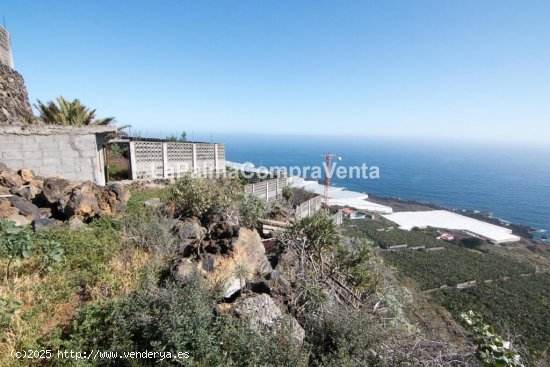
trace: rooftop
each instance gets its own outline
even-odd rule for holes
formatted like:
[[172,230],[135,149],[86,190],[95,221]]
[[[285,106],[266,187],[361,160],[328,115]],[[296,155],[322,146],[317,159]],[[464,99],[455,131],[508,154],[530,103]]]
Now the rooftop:
[[383,216],[387,219],[398,224],[401,229],[410,230],[415,227],[423,228],[427,227],[440,228],[455,230],[468,231],[496,243],[515,242],[520,240],[519,236],[513,235],[511,229],[488,223],[445,210],[430,210],[432,211],[400,212]]

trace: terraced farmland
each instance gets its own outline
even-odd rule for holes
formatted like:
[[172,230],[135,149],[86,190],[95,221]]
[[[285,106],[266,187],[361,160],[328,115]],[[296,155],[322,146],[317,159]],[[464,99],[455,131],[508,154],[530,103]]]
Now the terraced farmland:
[[438,290],[431,295],[432,299],[447,308],[458,321],[461,312],[472,310],[482,314],[485,319],[500,329],[508,329],[529,347],[533,352],[540,353],[549,348],[550,344],[550,273],[540,273],[524,277],[518,277],[486,284],[482,283],[473,288],[461,290],[455,289]]

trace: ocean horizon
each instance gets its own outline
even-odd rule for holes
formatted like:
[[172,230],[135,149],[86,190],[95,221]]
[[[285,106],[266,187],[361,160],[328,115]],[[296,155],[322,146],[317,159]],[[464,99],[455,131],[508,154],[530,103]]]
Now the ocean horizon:
[[235,162],[250,162],[257,166],[273,167],[278,166],[307,166],[322,165],[324,161],[323,154],[332,153],[341,159],[334,164],[342,166],[366,165],[380,167],[380,179],[347,178],[341,180],[333,176],[333,185],[378,196],[398,198],[436,204],[444,207],[492,213],[494,217],[517,224],[527,225],[543,232],[550,230],[550,149],[538,146],[523,146],[516,144],[486,144],[441,140],[424,140],[396,138],[328,137],[245,135],[218,135],[216,139],[226,144],[226,159]]

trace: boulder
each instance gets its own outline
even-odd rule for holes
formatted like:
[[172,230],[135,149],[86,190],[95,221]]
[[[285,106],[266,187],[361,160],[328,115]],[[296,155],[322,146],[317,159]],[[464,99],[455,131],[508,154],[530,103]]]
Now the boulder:
[[36,218],[40,217],[40,209],[36,205],[29,201],[28,201],[21,197],[13,196],[9,198],[10,203],[16,208],[18,209],[20,214],[30,219],[30,222]]
[[178,235],[181,240],[192,239],[202,240],[206,234],[206,229],[201,226],[201,224],[197,218],[188,218],[183,221],[180,221],[175,224],[174,228]]
[[198,263],[194,262],[187,258],[183,258],[176,261],[176,271],[174,275],[177,280],[185,284],[191,282],[194,276],[199,273],[198,268]]
[[31,188],[31,187],[27,185],[21,187],[16,191],[16,195],[17,195],[29,201],[34,199],[36,196],[37,192],[35,188]]
[[284,317],[283,314],[271,297],[265,293],[237,300],[232,309],[236,315],[248,320],[251,326],[259,332],[263,332],[267,330],[276,330],[276,328],[283,326],[285,321],[289,323],[288,325],[291,329],[291,334],[300,345],[305,337],[305,331],[292,316],[288,316]]
[[46,202],[54,207],[58,212],[67,218],[76,216],[83,220],[86,220],[97,216],[108,215],[113,215],[124,210],[129,197],[129,192],[120,185],[116,184],[105,187],[101,187],[90,181],[72,183],[67,180],[59,178],[47,178],[44,182],[44,186],[42,192],[42,196]]
[[181,259],[176,262],[174,269],[174,275],[181,280],[187,276],[191,268],[199,273],[209,282],[213,284],[223,284],[224,290],[224,294],[228,299],[235,293],[240,290],[241,285],[254,279],[265,275],[271,272],[271,267],[265,254],[265,250],[257,231],[244,228],[240,228],[237,236],[231,243],[232,250],[226,254],[214,254],[208,253],[203,255],[197,262],[193,262],[189,259]]
[[51,217],[52,215],[52,213],[51,208],[39,208],[40,213],[40,217]]
[[191,239],[184,239],[179,243],[178,250],[178,254],[184,257],[189,257],[191,253],[195,250],[200,246],[200,241],[195,240]]
[[18,174],[11,170],[7,169],[8,170],[1,170],[0,173],[0,186],[1,186],[10,190],[17,190],[21,185],[22,187],[23,182],[21,178]]
[[0,199],[0,219],[6,219],[12,215],[15,214],[19,214],[19,210],[12,205],[10,201],[6,199],[2,199],[1,201]]
[[14,222],[17,226],[26,226],[30,224],[31,222],[29,219],[22,215],[14,213],[7,217],[6,220]]
[[240,291],[244,285],[244,281],[237,278],[233,277],[229,279],[225,282],[224,288],[224,298],[227,300],[231,299],[234,296]]
[[42,190],[44,186],[44,181],[40,179],[33,179],[29,181],[29,185],[30,187],[34,187],[37,191],[38,192],[42,192]]
[[[86,181],[79,185],[73,186],[71,191],[58,202],[58,209],[68,218],[75,216],[84,219],[89,219],[99,215],[102,211],[98,198],[100,195],[100,191],[97,185],[96,185],[90,181]],[[112,214],[108,210],[106,214]],[[109,206],[105,205],[104,209]]]
[[34,174],[32,170],[25,168],[21,169],[20,169],[18,173],[22,180],[24,184],[27,184],[31,182],[34,178]]
[[209,217],[207,221],[211,224],[208,227],[208,233],[214,238],[219,238],[217,239],[235,237],[237,234],[240,227],[239,222],[239,217],[237,212],[233,210],[226,210],[219,213],[215,214]]
[[293,291],[290,283],[278,270],[273,270],[266,278],[267,280],[267,284],[269,288],[271,293],[276,295],[285,296],[289,295]]
[[157,209],[161,208],[163,205],[159,198],[150,198],[144,202],[144,206],[149,207],[151,207]]
[[44,218],[39,218],[35,219],[32,223],[33,229],[36,231],[45,228],[49,228],[61,225],[63,223],[60,221],[52,218],[48,218],[46,217]]
[[78,229],[80,229],[86,227],[86,224],[76,217],[72,217],[68,222],[69,228],[73,230]]
[[43,184],[42,196],[48,204],[55,205],[59,204],[69,192],[71,187],[71,181],[64,179],[55,177],[51,177],[46,179]]
[[105,187],[101,187],[99,199],[99,205],[101,209],[100,215],[112,215],[118,213],[124,212],[126,208],[126,205],[130,197],[130,193],[122,184],[114,183],[116,184],[111,184]]

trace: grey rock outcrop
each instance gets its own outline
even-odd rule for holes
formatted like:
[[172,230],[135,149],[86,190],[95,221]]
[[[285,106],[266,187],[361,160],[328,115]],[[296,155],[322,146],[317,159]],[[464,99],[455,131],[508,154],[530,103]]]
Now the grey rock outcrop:
[[270,296],[266,294],[258,294],[251,297],[240,299],[236,301],[232,309],[235,314],[248,320],[253,328],[261,332],[267,330],[273,330],[279,327],[285,326],[284,322],[287,322],[287,327],[290,327],[292,335],[300,345],[305,337],[305,331],[294,318],[288,315],[284,315]]
[[175,278],[185,282],[189,280],[189,275],[196,272],[202,276],[209,282],[213,284],[223,284],[224,295],[227,299],[237,292],[248,282],[260,276],[266,275],[271,271],[271,267],[265,254],[265,250],[257,231],[248,229],[242,227],[238,230],[236,238],[231,239],[231,250],[226,253],[206,253],[194,261],[191,259],[181,259],[176,262],[173,271]]

